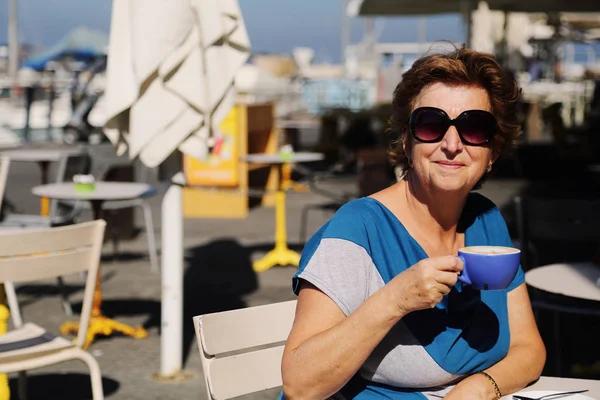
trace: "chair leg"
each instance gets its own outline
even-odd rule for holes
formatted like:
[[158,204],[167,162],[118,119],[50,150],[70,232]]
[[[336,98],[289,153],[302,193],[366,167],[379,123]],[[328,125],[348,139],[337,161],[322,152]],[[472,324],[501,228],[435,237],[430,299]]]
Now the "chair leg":
[[79,354],[79,358],[86,363],[90,371],[90,374],[93,400],[103,400],[104,396],[102,382],[102,377],[99,365],[96,359],[89,353],[85,351],[81,350]]
[[145,201],[141,203],[141,205],[143,210],[145,223],[145,227],[148,243],[150,263],[151,265],[151,272],[158,272],[159,266],[156,244],[152,213],[150,205]]
[[305,244],[306,240],[306,236],[309,213],[309,212],[312,207],[310,205],[303,207],[301,213],[300,234],[300,242]]
[[62,301],[63,308],[65,313],[69,317],[73,315],[72,307],[71,306],[66,289],[64,283],[63,278],[61,277],[57,277],[57,282],[61,297]]
[[26,371],[20,371],[18,374],[18,389],[19,399],[22,400],[26,400],[27,398],[27,378]]

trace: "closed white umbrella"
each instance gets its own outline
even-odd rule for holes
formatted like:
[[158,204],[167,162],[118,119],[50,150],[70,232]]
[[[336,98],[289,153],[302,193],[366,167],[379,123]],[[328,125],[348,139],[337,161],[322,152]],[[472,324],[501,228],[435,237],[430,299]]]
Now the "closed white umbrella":
[[[138,157],[148,167],[158,166],[177,150],[200,159],[207,155],[210,139],[233,105],[235,100],[234,83],[235,72],[248,60],[250,44],[237,0],[113,0],[105,98],[106,121],[105,132],[120,154],[128,150],[131,158]],[[163,199],[162,210],[162,319],[160,375],[164,378],[176,376],[181,370],[182,358],[182,302],[183,260],[181,186],[171,185]]]

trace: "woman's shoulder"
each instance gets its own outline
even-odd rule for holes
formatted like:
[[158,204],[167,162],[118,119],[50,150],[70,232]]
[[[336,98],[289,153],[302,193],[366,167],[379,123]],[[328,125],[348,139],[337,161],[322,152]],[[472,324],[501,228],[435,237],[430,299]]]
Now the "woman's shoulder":
[[346,219],[344,218],[355,219],[363,219],[372,217],[377,214],[379,209],[377,200],[369,197],[364,197],[355,199],[348,202],[338,209],[333,218],[339,218]]
[[311,240],[319,240],[327,238],[333,238],[344,239],[363,244],[368,241],[373,224],[377,223],[377,214],[382,212],[377,207],[376,200],[369,198],[359,198],[348,202],[338,209],[336,213],[316,233]]

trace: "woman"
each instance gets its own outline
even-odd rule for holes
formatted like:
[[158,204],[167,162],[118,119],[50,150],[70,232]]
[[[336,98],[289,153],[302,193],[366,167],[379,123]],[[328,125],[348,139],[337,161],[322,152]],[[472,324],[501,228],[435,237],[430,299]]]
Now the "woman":
[[453,399],[494,399],[522,388],[539,377],[545,362],[545,349],[534,320],[521,268],[508,289],[500,291],[478,291],[456,281],[463,265],[456,256],[458,248],[474,245],[512,245],[506,226],[497,207],[483,196],[470,192],[481,183],[497,158],[514,146],[520,133],[515,110],[521,92],[491,55],[459,48],[450,54],[435,54],[417,60],[394,92],[392,121],[402,134],[392,149],[392,162],[403,165],[405,178],[383,191],[347,204],[308,241],[293,286],[299,296],[294,325],[286,345],[282,366],[284,396],[289,399],[366,398],[418,399],[427,397]]

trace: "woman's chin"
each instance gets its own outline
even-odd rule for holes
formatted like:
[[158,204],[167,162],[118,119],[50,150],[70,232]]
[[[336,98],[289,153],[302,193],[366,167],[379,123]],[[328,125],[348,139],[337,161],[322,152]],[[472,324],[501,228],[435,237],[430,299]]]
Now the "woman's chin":
[[468,187],[468,183],[460,177],[454,176],[441,176],[435,178],[431,180],[432,186],[435,191],[446,192],[464,192],[466,187]]

